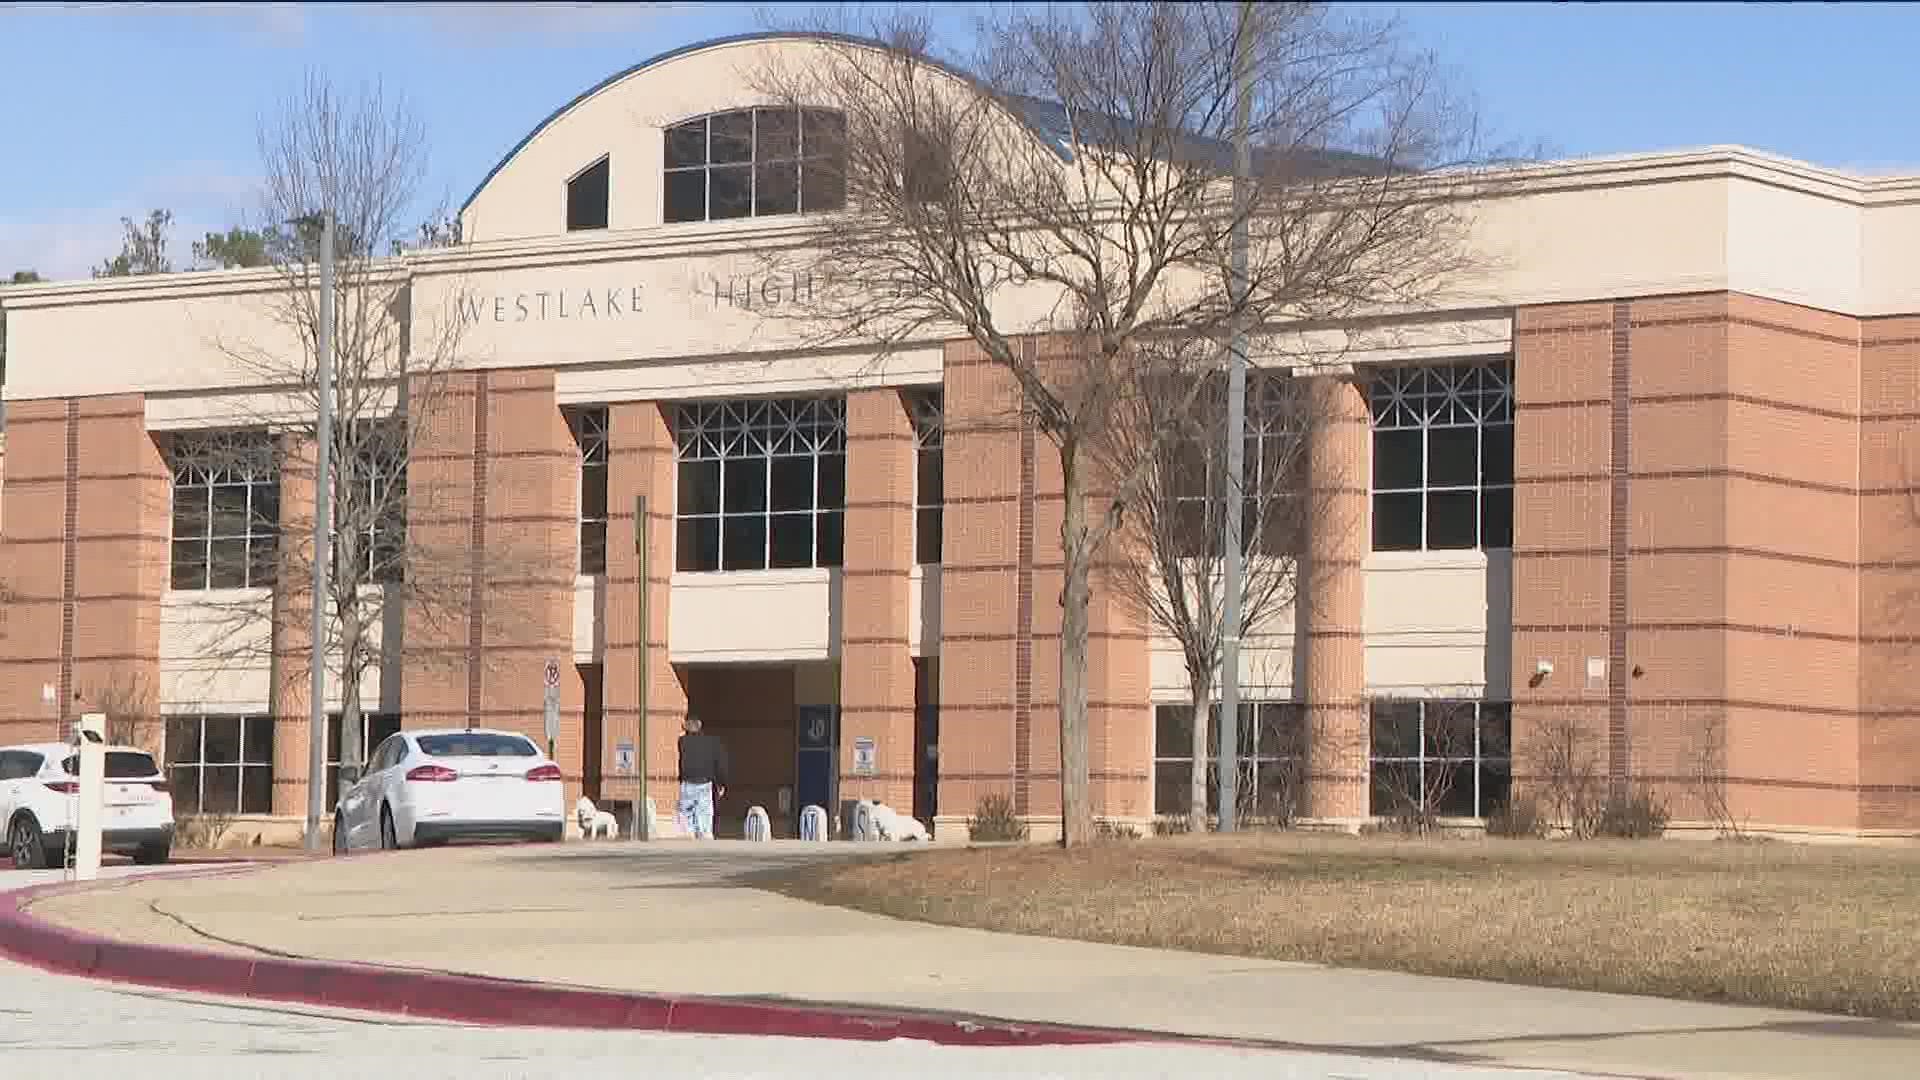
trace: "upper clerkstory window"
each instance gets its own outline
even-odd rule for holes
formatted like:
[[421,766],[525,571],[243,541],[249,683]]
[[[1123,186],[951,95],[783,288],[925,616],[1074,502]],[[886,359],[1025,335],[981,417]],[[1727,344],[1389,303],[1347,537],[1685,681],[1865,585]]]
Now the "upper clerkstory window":
[[756,108],[713,114],[669,127],[665,134],[665,222],[673,223],[830,211],[845,207],[844,150],[845,120],[839,112],[818,109]]
[[610,158],[604,156],[568,181],[566,192],[566,226],[568,231],[606,229],[609,224],[610,178]]

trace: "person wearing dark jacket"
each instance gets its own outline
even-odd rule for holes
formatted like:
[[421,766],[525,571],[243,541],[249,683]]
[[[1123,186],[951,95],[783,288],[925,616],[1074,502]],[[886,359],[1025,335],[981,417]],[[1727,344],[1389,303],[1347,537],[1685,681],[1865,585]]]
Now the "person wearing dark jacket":
[[680,789],[677,817],[680,828],[695,839],[712,839],[715,800],[724,794],[729,778],[729,759],[725,745],[715,736],[702,733],[702,723],[698,717],[688,714],[678,744]]

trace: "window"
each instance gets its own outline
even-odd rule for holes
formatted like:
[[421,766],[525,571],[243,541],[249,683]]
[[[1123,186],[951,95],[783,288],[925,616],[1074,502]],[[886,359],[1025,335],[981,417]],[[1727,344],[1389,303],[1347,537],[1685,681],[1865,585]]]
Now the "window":
[[585,574],[604,574],[607,566],[606,551],[608,500],[609,412],[604,408],[583,408],[567,410],[567,420],[580,456],[579,519],[579,572]]
[[1371,707],[1371,812],[1376,815],[1418,814],[1422,816],[1483,817],[1507,803],[1511,788],[1511,704],[1463,700],[1375,700]]
[[1373,546],[1376,551],[1508,548],[1512,543],[1514,425],[1511,361],[1387,369],[1376,376],[1370,392],[1373,423]]
[[[1237,752],[1240,768],[1237,805],[1242,819],[1289,820],[1304,787],[1304,729],[1301,706],[1293,702],[1241,702],[1238,711],[1240,719]],[[1187,704],[1155,706],[1154,813],[1163,816],[1185,816],[1191,804],[1192,758],[1192,732]],[[1210,706],[1206,789],[1208,814],[1218,813],[1219,704]]]
[[569,180],[566,186],[566,229],[572,231],[607,229],[609,222],[610,183],[610,158],[604,156]]
[[[361,713],[363,762],[370,762],[373,752],[381,742],[401,730],[399,715],[383,713]],[[340,716],[336,712],[328,716],[327,768],[328,802],[329,808],[337,801],[339,792],[340,740]]]
[[419,736],[416,740],[422,753],[432,757],[536,757],[539,750],[527,739],[520,736],[475,732]]
[[271,814],[274,773],[274,724],[270,715],[179,715],[166,718],[165,758],[176,814]]
[[[149,779],[161,774],[151,754],[135,751],[110,751],[105,755],[104,768],[104,778],[108,780]],[[69,776],[79,776],[79,758],[77,754],[66,757],[62,763],[62,770]]]
[[841,397],[727,401],[681,405],[675,419],[678,466],[676,569],[683,571],[744,570],[839,566],[842,558],[846,457],[845,401]]
[[845,205],[844,150],[844,116],[825,109],[758,108],[713,114],[669,127],[665,133],[665,222],[674,223],[838,210]]
[[[1270,372],[1250,372],[1245,403],[1241,511],[1243,553],[1280,555],[1298,549],[1303,520],[1308,416],[1299,385],[1287,376]],[[1191,415],[1201,420],[1187,425],[1185,436],[1164,442],[1160,455],[1164,497],[1172,502],[1169,539],[1187,556],[1220,555],[1225,535],[1224,509],[1229,473],[1224,442],[1227,403],[1225,378],[1215,378],[1196,397]]]
[[271,586],[275,579],[280,518],[278,461],[273,437],[263,430],[183,433],[174,436],[169,447],[172,482],[171,587],[177,591]]
[[28,779],[37,775],[41,769],[44,759],[40,754],[24,751],[0,751],[0,781]]
[[939,390],[913,393],[910,403],[916,446],[917,470],[915,490],[915,527],[916,563],[935,564],[942,561],[943,500],[943,395]]
[[[368,583],[392,583],[404,580],[407,519],[406,463],[408,452],[406,422],[391,418],[360,423],[348,442],[352,452],[336,479],[342,490],[335,501],[334,522],[336,533],[333,552],[337,565],[350,555],[356,562],[359,580]],[[349,553],[341,537],[350,532],[354,540]]]

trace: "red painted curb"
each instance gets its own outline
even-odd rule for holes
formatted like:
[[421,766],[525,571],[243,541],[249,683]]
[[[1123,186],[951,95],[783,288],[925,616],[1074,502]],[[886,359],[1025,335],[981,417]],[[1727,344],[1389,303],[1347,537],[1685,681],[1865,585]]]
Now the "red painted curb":
[[[1105,1044],[1146,1041],[1225,1042],[1124,1030],[1027,1023],[963,1015],[726,998],[605,991],[481,976],[396,969],[326,961],[224,953],[116,940],[49,923],[24,910],[34,898],[83,888],[120,886],[142,879],[135,877],[78,885],[66,882],[0,893],[0,955],[51,972],[204,994],[310,1004],[486,1025],[635,1030],[696,1034],[784,1036],[869,1041],[909,1039],[950,1046],[989,1047]],[[211,876],[261,867],[215,867],[170,876]]]

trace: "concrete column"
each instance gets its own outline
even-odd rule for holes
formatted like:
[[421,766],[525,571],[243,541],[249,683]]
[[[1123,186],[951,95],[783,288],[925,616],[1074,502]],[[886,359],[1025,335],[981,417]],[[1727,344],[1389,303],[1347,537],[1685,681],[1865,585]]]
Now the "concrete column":
[[1308,817],[1351,821],[1368,815],[1370,728],[1365,692],[1364,603],[1364,559],[1371,546],[1369,505],[1370,417],[1362,388],[1352,380],[1315,376],[1318,426],[1309,446],[1310,487],[1316,500],[1301,588],[1300,629],[1305,656],[1302,686],[1308,726]]
[[[661,815],[671,821],[677,773],[676,745],[687,707],[686,691],[671,663],[668,644],[671,579],[674,567],[675,463],[670,406],[653,402],[616,403],[609,408],[609,511],[603,673],[603,761],[607,764],[602,789],[606,799],[632,800],[637,789],[635,778],[620,775],[614,767],[617,744],[635,742],[638,725],[638,649],[646,647],[649,655],[648,729],[648,788]],[[639,562],[635,549],[634,497],[647,494],[649,523],[648,624],[644,636],[639,625]]]
[[[911,810],[915,739],[914,706],[915,675],[908,642],[911,576],[914,554],[913,505],[916,459],[914,436],[905,402],[896,389],[857,391],[847,397],[849,447],[842,593],[840,797],[878,798],[902,812]],[[873,775],[855,773],[855,740],[873,738],[877,752]]]
[[315,507],[315,447],[310,435],[286,434],[281,439],[280,512],[277,577],[272,609],[272,650],[270,680],[270,705],[274,726],[274,780],[272,808],[274,815],[305,818],[309,775],[310,692],[312,515]]

